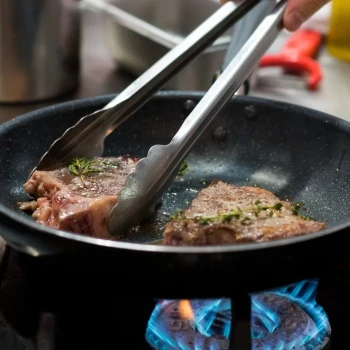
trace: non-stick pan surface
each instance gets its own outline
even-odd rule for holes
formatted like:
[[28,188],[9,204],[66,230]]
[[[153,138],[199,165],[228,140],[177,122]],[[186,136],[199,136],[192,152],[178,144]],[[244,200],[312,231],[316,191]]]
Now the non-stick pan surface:
[[[30,172],[50,144],[81,117],[105,105],[113,96],[106,96],[62,104],[30,113],[0,126],[0,232],[10,245],[19,250],[46,262],[45,266],[58,262],[61,267],[79,267],[117,271],[119,278],[127,278],[131,281],[155,281],[146,285],[151,294],[153,286],[158,290],[160,275],[163,289],[171,293],[175,285],[179,286],[186,282],[186,289],[200,293],[201,288],[214,288],[217,293],[227,289],[228,277],[236,289],[249,290],[264,286],[269,287],[316,275],[325,268],[339,261],[349,247],[350,199],[348,188],[350,169],[350,124],[341,120],[322,113],[293,105],[248,97],[235,97],[221,112],[187,158],[190,170],[175,182],[163,199],[155,225],[144,227],[134,233],[128,242],[100,240],[46,228],[35,223],[30,216],[18,210],[17,203],[28,198],[22,187]],[[171,213],[178,209],[187,207],[198,191],[216,178],[237,185],[254,185],[270,190],[281,198],[306,203],[308,215],[327,222],[328,229],[315,234],[271,242],[209,247],[170,247],[152,244],[161,237],[161,229]],[[112,134],[106,141],[105,155],[124,155],[145,156],[152,145],[168,143],[194,105],[203,96],[199,93],[164,92],[155,97],[128,121]]]

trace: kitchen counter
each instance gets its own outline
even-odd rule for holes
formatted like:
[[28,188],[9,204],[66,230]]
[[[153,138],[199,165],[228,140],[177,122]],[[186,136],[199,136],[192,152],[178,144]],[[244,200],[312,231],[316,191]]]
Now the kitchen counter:
[[[70,100],[120,92],[125,87],[135,79],[126,73],[118,70],[116,64],[109,54],[104,41],[103,30],[103,19],[100,15],[86,11],[83,15],[83,22],[81,60],[81,73],[80,86],[76,92],[54,100],[37,103],[25,104],[0,104],[0,123],[4,122],[24,113],[46,106]],[[323,69],[324,78],[318,92],[309,92],[304,88],[300,88],[300,82],[290,88],[283,88],[279,85],[269,84],[259,84],[251,91],[250,95],[289,102],[320,110],[325,112],[350,121],[350,64],[336,60],[327,54],[324,49],[319,59]],[[286,40],[288,33],[283,32],[268,52],[277,52]],[[269,75],[270,82],[274,81],[273,75],[278,76],[279,72],[275,71]]]
[[[313,92],[306,90],[306,88],[300,84],[301,78],[292,79],[290,82],[291,88],[282,87],[277,78],[275,84],[271,81],[279,76],[279,71],[273,70],[271,73],[263,74],[272,80],[267,84],[262,84],[252,91],[251,95],[253,95],[265,98],[274,99],[300,105],[325,112],[343,119],[350,121],[350,63],[344,62],[334,58],[328,54],[324,46],[320,53],[318,60],[322,68],[323,74],[323,78],[318,91]],[[277,53],[280,49],[290,34],[284,31],[276,41],[269,51],[271,53]]]

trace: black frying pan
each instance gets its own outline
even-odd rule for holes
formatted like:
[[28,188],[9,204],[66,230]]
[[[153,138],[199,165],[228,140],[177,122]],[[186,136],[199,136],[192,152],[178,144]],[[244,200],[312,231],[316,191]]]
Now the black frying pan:
[[[34,261],[47,268],[55,278],[67,278],[69,270],[73,276],[86,273],[95,278],[111,278],[118,281],[126,293],[135,289],[135,283],[143,288],[142,293],[172,297],[180,289],[190,295],[222,296],[228,293],[228,285],[237,292],[268,288],[315,276],[340,261],[346,253],[350,239],[350,198],[348,188],[350,177],[350,124],[334,117],[312,110],[288,104],[247,97],[235,97],[221,112],[187,158],[189,170],[180,181],[176,181],[165,196],[157,216],[157,226],[145,226],[127,242],[101,240],[51,229],[35,223],[32,218],[18,210],[16,202],[28,199],[22,187],[30,172],[50,144],[81,117],[104,106],[113,96],[107,96],[61,104],[27,114],[0,126],[0,233],[12,247],[31,256],[38,257]],[[161,227],[168,218],[162,212],[172,213],[179,208],[185,208],[204,184],[218,178],[236,185],[255,185],[270,190],[281,198],[305,203],[311,216],[327,222],[329,229],[309,235],[266,243],[256,243],[209,247],[170,247],[153,244],[161,237]],[[128,154],[143,157],[152,145],[168,143],[194,105],[203,96],[198,93],[165,92],[156,96],[106,140],[106,156]]]

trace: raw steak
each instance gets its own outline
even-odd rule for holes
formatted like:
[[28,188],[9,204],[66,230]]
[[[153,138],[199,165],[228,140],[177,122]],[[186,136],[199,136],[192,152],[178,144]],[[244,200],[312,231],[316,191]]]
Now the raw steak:
[[165,245],[211,245],[228,244],[236,242],[262,242],[282,238],[306,234],[322,230],[326,227],[325,223],[306,218],[299,214],[299,206],[295,206],[290,202],[282,201],[269,191],[256,187],[239,187],[215,180],[209,187],[200,191],[198,196],[192,202],[188,210],[176,214],[165,228],[163,236]]
[[74,159],[69,165],[50,171],[35,171],[31,177],[24,185],[25,191],[36,198],[36,202],[19,203],[21,209],[34,211],[32,216],[41,224],[55,228],[100,238],[113,239],[107,230],[106,220],[112,208],[117,202],[117,196],[124,185],[128,174],[134,170],[138,160],[134,158],[124,157],[117,158],[95,158],[91,160],[83,159]]

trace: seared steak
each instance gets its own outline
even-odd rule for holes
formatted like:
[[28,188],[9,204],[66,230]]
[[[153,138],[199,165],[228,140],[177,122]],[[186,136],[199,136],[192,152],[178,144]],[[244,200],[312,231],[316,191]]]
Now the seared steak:
[[106,220],[112,208],[117,202],[117,196],[124,185],[128,174],[134,170],[137,160],[133,158],[120,157],[117,158],[74,159],[70,164],[51,171],[35,171],[31,177],[24,185],[26,192],[35,197],[37,202],[20,203],[20,209],[25,210],[34,210],[33,216],[40,224],[63,230],[106,239],[112,238],[107,229]]
[[172,221],[166,225],[163,236],[165,245],[211,245],[228,244],[237,242],[262,242],[320,231],[326,227],[325,223],[306,218],[299,214],[299,205],[295,206],[290,202],[282,201],[269,191],[256,187],[239,187],[215,180],[209,187],[200,191],[198,196],[192,202],[188,210],[178,213],[172,217]]

